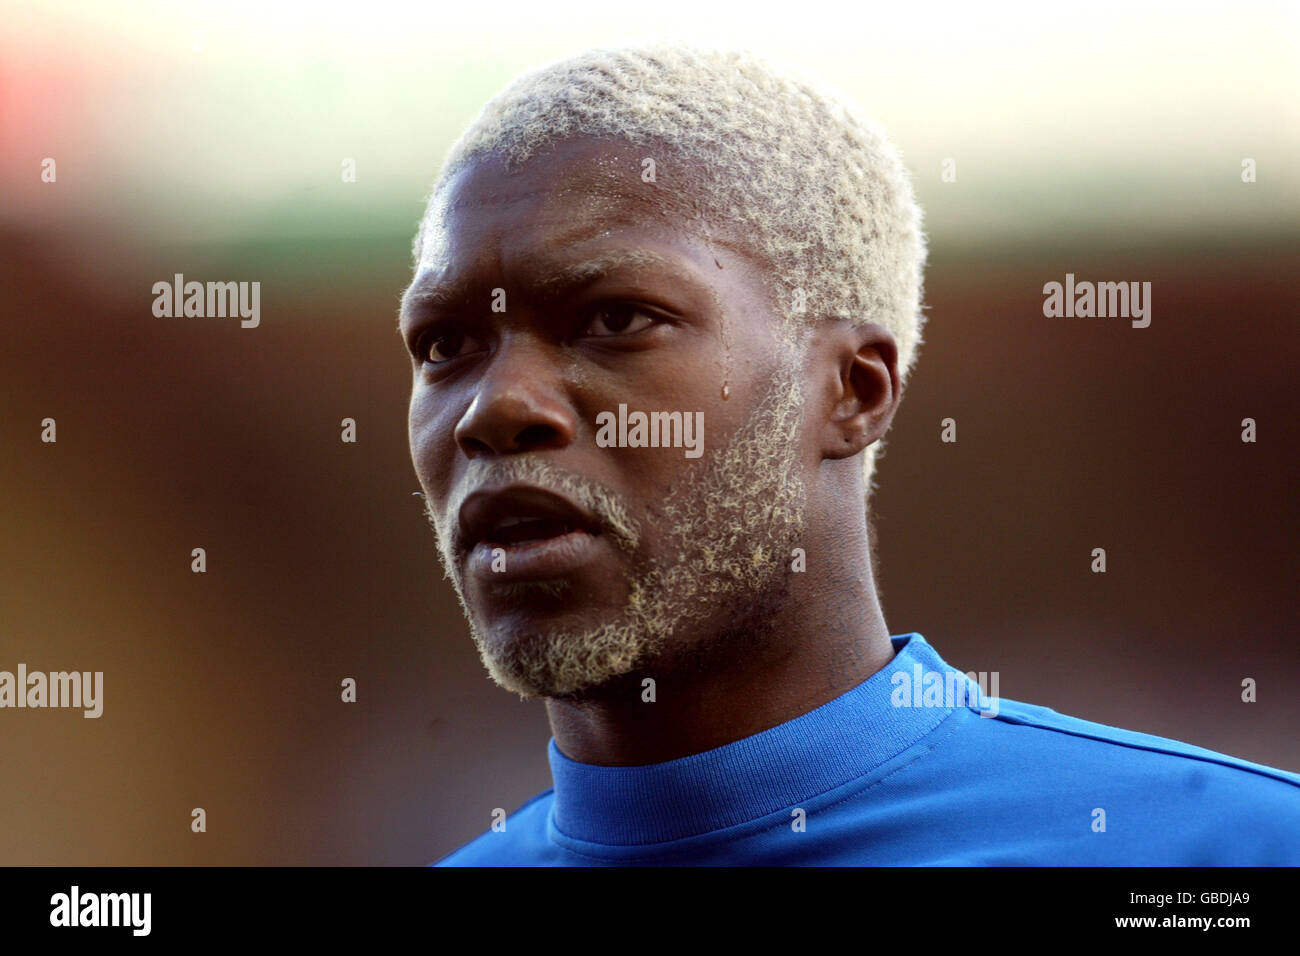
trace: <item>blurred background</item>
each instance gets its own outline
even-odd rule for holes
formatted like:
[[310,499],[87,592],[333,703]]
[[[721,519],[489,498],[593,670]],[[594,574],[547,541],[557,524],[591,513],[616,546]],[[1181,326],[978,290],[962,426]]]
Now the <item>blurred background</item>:
[[[104,671],[104,716],[94,721],[68,710],[0,710],[0,864],[421,864],[440,858],[549,785],[545,710],[495,688],[480,665],[421,513],[404,424],[411,371],[394,327],[414,230],[445,150],[486,100],[522,70],[591,46],[670,36],[742,45],[819,74],[858,100],[902,148],[928,219],[927,336],[877,475],[882,592],[891,633],[921,632],[956,667],[1001,672],[1001,695],[1300,772],[1296,458],[1300,234],[1299,12],[1296,4],[889,5],[867,10],[811,1],[765,13],[760,5],[393,4],[100,3],[7,3],[0,14],[0,499],[0,669]],[[1043,285],[1070,272],[1080,279],[1152,282],[1153,321],[1043,318]],[[154,317],[152,286],[173,277],[261,282],[261,323]],[[942,418],[957,419],[958,443],[939,442]],[[1090,573],[1092,548],[1107,549],[1108,573]],[[207,574],[190,572],[192,548],[206,548]],[[357,444],[340,442],[342,418],[357,420]],[[357,703],[340,702],[342,678],[357,680]],[[207,810],[207,833],[190,832],[193,807]],[[57,444],[39,440],[45,417],[57,420]],[[1245,677],[1258,681],[1258,702],[1240,702]],[[1244,417],[1257,420],[1258,442],[1240,441]]]

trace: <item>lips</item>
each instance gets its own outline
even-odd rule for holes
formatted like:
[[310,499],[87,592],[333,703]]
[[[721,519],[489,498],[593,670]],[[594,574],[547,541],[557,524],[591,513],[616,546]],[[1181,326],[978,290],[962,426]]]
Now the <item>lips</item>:
[[459,532],[462,544],[469,556],[468,569],[473,575],[498,580],[515,580],[554,577],[572,570],[593,557],[601,525],[594,515],[563,496],[538,487],[516,485],[500,489],[476,491],[467,498],[459,512]]

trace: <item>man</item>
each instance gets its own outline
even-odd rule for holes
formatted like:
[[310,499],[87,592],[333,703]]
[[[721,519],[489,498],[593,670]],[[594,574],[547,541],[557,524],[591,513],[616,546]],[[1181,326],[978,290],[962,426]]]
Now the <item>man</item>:
[[749,56],[674,47],[591,52],[524,76],[488,106],[451,150],[415,242],[416,275],[403,300],[400,328],[415,371],[409,414],[411,452],[441,553],[487,670],[504,689],[547,702],[553,786],[442,862],[450,864],[1198,864],[1300,863],[1300,777],[1160,738],[1109,728],[988,695],[947,665],[919,634],[890,637],[875,589],[867,508],[875,460],[921,340],[924,240],[907,173],[882,134],[840,101]]

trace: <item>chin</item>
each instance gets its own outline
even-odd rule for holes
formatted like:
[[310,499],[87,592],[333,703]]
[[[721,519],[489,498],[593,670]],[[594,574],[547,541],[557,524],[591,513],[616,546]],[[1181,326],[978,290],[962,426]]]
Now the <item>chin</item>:
[[547,627],[534,620],[525,628],[500,625],[481,632],[475,629],[475,638],[482,660],[493,680],[503,688],[522,697],[571,698],[593,695],[617,685],[651,655],[654,643],[642,632],[623,622],[611,622],[581,629],[557,622]]

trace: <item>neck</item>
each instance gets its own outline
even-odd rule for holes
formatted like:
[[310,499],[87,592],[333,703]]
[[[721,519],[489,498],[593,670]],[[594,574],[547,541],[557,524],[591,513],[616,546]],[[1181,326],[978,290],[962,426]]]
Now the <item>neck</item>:
[[[718,652],[678,663],[645,666],[596,694],[577,699],[548,699],[546,703],[551,728],[561,753],[573,760],[596,765],[627,766],[660,763],[719,747],[789,721],[843,694],[885,666],[894,655],[868,560],[866,523],[848,533],[825,537],[808,555],[847,555],[853,559],[789,575],[789,591],[777,608],[763,608],[762,638],[755,642],[753,627],[733,628],[725,640],[706,642]],[[653,678],[655,701],[644,700],[643,679]]]

